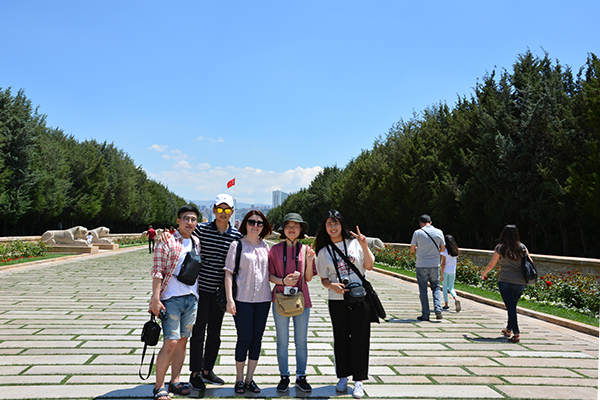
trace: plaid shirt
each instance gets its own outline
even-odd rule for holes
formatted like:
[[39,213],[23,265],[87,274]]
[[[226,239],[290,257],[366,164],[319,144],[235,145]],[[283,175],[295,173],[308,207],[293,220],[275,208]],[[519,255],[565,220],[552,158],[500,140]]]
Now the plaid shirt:
[[[160,294],[162,295],[170,280],[177,265],[182,250],[183,238],[177,229],[167,242],[159,242],[156,246],[154,252],[153,264],[151,274],[153,278],[162,279],[161,290]],[[192,237],[192,239],[197,252],[200,253],[199,242]]]

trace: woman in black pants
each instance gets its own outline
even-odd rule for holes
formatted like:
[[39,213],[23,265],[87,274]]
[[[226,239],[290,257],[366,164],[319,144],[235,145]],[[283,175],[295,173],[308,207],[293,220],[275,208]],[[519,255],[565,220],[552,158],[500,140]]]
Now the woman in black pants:
[[339,381],[336,387],[336,391],[346,393],[348,377],[352,375],[354,381],[353,398],[360,398],[364,396],[363,383],[368,377],[370,335],[370,306],[366,299],[345,300],[344,294],[349,291],[347,286],[357,283],[362,285],[362,280],[346,262],[350,261],[363,276],[366,270],[373,270],[374,257],[368,247],[366,238],[357,227],[357,233],[349,231],[341,213],[335,210],[327,212],[316,235],[317,269],[323,285],[329,290],[328,302],[334,337],[334,353],[336,372]]

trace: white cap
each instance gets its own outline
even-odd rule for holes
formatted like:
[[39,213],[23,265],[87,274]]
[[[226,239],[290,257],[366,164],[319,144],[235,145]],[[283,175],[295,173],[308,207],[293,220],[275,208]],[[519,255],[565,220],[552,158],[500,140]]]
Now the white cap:
[[230,195],[226,194],[220,194],[215,198],[214,205],[215,206],[216,206],[223,203],[227,204],[230,208],[234,208],[234,203],[233,199]]

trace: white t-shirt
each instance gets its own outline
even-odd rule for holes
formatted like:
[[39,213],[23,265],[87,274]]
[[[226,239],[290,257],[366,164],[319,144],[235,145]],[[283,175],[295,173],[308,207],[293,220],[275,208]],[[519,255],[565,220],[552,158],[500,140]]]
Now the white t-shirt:
[[[326,246],[318,252],[316,265],[318,273],[321,278],[329,279],[333,283],[339,282],[335,265],[327,248]],[[362,248],[357,240],[353,239],[345,241],[348,253],[347,254],[349,260],[353,263],[363,276],[365,275],[364,262],[364,254]],[[362,286],[362,280],[348,267],[343,259],[336,253],[332,249],[332,252],[337,261],[341,277],[348,272],[350,282],[359,282]],[[330,288],[328,298],[331,300],[344,300],[343,294],[338,294]],[[343,253],[345,251],[344,246],[344,242],[340,242],[335,244]]]
[[179,281],[176,277],[178,275],[184,260],[188,252],[190,252],[192,248],[192,238],[187,239],[183,238],[182,245],[182,250],[179,256],[172,278],[168,281],[167,285],[160,298],[161,301],[166,300],[172,297],[182,296],[192,294],[198,299],[198,280],[192,285],[187,285]]
[[443,253],[442,251],[440,254],[445,257],[445,264],[444,273],[455,274],[456,272],[457,258],[459,257],[456,257],[449,255],[447,249],[445,249]]

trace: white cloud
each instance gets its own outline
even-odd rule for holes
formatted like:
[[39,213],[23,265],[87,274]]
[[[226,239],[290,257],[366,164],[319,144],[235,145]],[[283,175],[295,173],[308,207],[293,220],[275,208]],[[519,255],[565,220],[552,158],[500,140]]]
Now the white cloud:
[[162,158],[166,160],[184,160],[188,159],[188,155],[184,153],[180,150],[178,149],[174,149],[176,150],[171,150],[170,154],[166,154],[162,155]]
[[160,152],[165,152],[168,147],[167,145],[162,146],[160,145],[154,144],[147,149],[150,150]]
[[[231,166],[222,167],[218,166],[213,167],[205,163],[194,165],[184,160],[180,160],[171,171],[165,171],[155,174],[148,174],[153,178],[168,186],[171,191],[189,200],[209,200],[219,193],[228,193],[235,196],[239,202],[258,204],[271,204],[273,190],[280,190],[291,193],[307,187],[317,174],[324,169],[318,166],[306,168],[300,167],[284,171],[268,171],[252,167],[239,168]],[[236,183],[234,187],[227,189],[226,185],[232,178],[236,178]]]
[[217,138],[219,139],[210,138],[206,138],[202,136],[198,136],[197,139],[197,140],[202,141],[206,140],[212,142],[216,142],[223,143],[224,141],[225,140],[221,137]]

